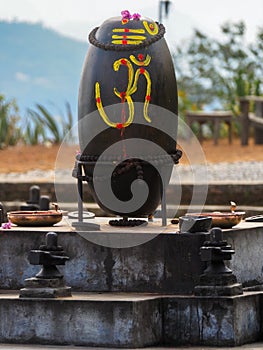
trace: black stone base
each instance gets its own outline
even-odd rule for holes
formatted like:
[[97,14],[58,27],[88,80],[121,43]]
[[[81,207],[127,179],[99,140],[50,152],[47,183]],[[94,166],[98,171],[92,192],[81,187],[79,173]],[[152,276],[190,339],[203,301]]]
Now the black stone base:
[[238,283],[235,275],[231,273],[226,273],[222,274],[204,274],[200,276],[200,284],[194,288],[194,294],[197,296],[231,296],[244,294],[243,293],[242,285]]
[[71,296],[71,287],[65,286],[63,278],[54,278],[46,279],[33,277],[25,280],[25,288],[21,289],[19,297],[22,298],[49,298],[64,297]]

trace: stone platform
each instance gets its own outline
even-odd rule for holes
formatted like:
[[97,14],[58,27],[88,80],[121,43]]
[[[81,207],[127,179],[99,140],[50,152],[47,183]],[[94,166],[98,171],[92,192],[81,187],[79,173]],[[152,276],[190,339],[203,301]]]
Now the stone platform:
[[0,343],[11,343],[63,345],[67,344],[74,345],[106,347],[137,348],[151,346],[184,346],[188,345],[235,346],[262,339],[261,330],[262,323],[261,316],[263,297],[261,292],[247,293],[241,296],[220,298],[136,293],[74,293],[71,298],[45,299],[19,299],[18,294],[2,291],[0,295],[0,312],[1,316]]
[[[0,289],[21,289],[24,285],[24,280],[35,275],[40,268],[29,264],[28,255],[31,249],[37,249],[45,240],[45,234],[50,231],[57,231],[59,242],[70,259],[65,266],[60,268],[64,276],[66,285],[71,286],[75,291],[86,292],[132,292],[178,294],[191,294],[205,267],[205,263],[200,260],[200,248],[207,237],[208,233],[178,233],[179,229],[177,225],[172,225],[169,219],[167,227],[163,228],[159,219],[145,227],[129,228],[113,228],[108,225],[109,218],[100,218],[95,221],[101,224],[101,231],[89,232],[78,232],[71,226],[71,222],[65,218],[62,222],[51,227],[19,227],[13,226],[11,230],[0,230]],[[262,268],[263,223],[249,223],[243,222],[232,229],[223,231],[224,238],[232,245],[235,250],[232,260],[228,263],[240,283],[247,287],[263,283]]]
[[[24,280],[36,274],[40,267],[30,265],[27,257],[30,249],[37,249],[44,242],[46,232],[55,231],[58,235],[59,244],[63,245],[64,250],[70,258],[65,267],[59,267],[64,276],[65,283],[76,291],[101,292],[126,292],[161,293],[184,293],[191,294],[204,268],[204,263],[200,262],[199,249],[208,235],[207,233],[189,234],[178,234],[179,226],[170,224],[165,228],[161,226],[161,220],[155,220],[146,227],[128,228],[111,227],[108,223],[109,218],[96,218],[95,222],[101,224],[101,231],[87,232],[78,232],[71,226],[71,222],[65,218],[61,223],[51,227],[44,228],[26,227],[14,227],[10,230],[4,230],[0,235],[0,289],[20,289],[24,284]],[[95,220],[89,220],[92,224]]]
[[[0,331],[0,343],[65,344],[91,346],[134,348],[152,346],[184,346],[188,345],[223,346],[234,346],[262,340],[262,323],[263,294],[261,285],[263,281],[262,268],[263,224],[242,222],[232,229],[224,230],[224,238],[235,248],[235,254],[229,264],[240,283],[250,287],[250,291],[238,296],[225,297],[193,296],[193,290],[198,283],[205,266],[200,257],[200,248],[208,237],[208,233],[179,233],[178,225],[172,225],[169,219],[166,227],[161,227],[161,220],[156,219],[147,226],[134,228],[113,228],[108,224],[109,218],[94,219],[96,223],[100,224],[101,230],[92,232],[77,232],[71,225],[70,219],[64,218],[62,222],[51,227],[33,228],[14,227],[10,230],[2,230],[0,236],[0,307],[1,326]],[[24,287],[24,280],[35,275],[39,270],[39,266],[29,265],[28,254],[31,249],[36,249],[44,242],[46,233],[51,231],[57,232],[59,242],[70,259],[64,267],[58,267],[64,275],[66,285],[71,286],[74,292],[72,297],[46,298],[19,298],[19,294],[16,290]]]

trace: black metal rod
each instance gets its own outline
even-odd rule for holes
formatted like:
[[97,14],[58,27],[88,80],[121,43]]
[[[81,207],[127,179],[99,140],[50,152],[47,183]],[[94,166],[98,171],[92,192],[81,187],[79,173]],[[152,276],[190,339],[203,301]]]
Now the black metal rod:
[[160,0],[159,3],[159,23],[162,23],[162,16],[163,2],[164,1]]
[[79,173],[80,177],[78,177],[78,218],[79,222],[83,222],[83,183],[81,178],[82,174],[82,165],[80,164],[78,164],[78,169],[79,167],[78,175]]

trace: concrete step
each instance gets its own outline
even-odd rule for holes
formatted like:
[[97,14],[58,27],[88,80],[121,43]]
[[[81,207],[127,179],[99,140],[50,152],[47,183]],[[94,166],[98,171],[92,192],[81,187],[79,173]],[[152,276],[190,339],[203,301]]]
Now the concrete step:
[[[102,350],[101,348],[97,347],[85,347],[84,349],[80,346],[71,345],[67,345],[63,346],[64,345],[56,346],[49,345],[29,344],[0,344],[0,350],[84,350]],[[245,350],[259,349],[263,349],[263,343],[261,342],[252,343],[246,344],[242,346],[233,347],[226,346],[228,347],[209,347],[209,350],[240,350],[247,349]],[[152,346],[147,348],[147,350],[159,350],[170,349],[170,347],[158,346]],[[187,349],[188,350],[205,350],[204,346],[193,346],[187,345]],[[186,348],[185,346],[177,346],[172,348],[172,350],[185,350]],[[111,347],[104,347],[104,350],[115,350]]]
[[[14,226],[9,230],[0,230],[0,289],[19,289],[23,287],[25,279],[36,275],[40,271],[40,266],[31,265],[28,260],[28,254],[33,249],[38,249],[45,241],[45,233],[52,231],[57,232],[59,241],[69,259],[64,266],[59,267],[64,276],[66,284],[76,291],[85,292],[131,292],[177,294],[192,294],[205,267],[205,263],[200,259],[200,248],[208,237],[208,233],[179,233],[179,226],[170,224],[166,227],[161,226],[161,220],[156,219],[146,226],[127,228],[115,228],[107,224],[110,218],[96,218],[96,223],[100,225],[101,231],[77,232],[69,223],[65,217],[62,222],[50,227],[18,227]],[[263,223],[255,223],[243,222],[231,229],[223,230],[224,239],[235,248],[235,253],[228,265],[236,275],[239,282],[246,286],[263,283],[262,268],[262,254],[263,238],[262,231]]]
[[139,348],[153,346],[184,346],[188,345],[219,346],[234,346],[258,340],[260,336],[261,322],[260,312],[262,305],[262,292],[247,293],[233,297],[206,297],[124,293],[76,293],[71,297],[54,299],[46,298],[19,298],[17,291],[13,293],[2,291],[0,295],[0,309],[2,321],[0,332],[0,343],[6,343],[11,342],[29,344],[69,345],[123,348]]
[[160,344],[162,336],[162,330],[160,302],[156,295],[130,294],[119,294],[79,293],[69,297],[56,300],[39,298],[19,298],[17,291],[12,293],[3,291],[0,295],[0,310],[2,319],[9,320],[3,323],[0,332],[0,343],[8,342],[59,345],[71,344],[72,345],[135,348]]
[[[100,218],[101,231],[91,232],[77,232],[71,227],[62,223],[51,227],[14,227],[10,230],[2,230],[0,237],[0,312],[1,318],[0,343],[22,343],[58,345],[75,345],[118,348],[134,348],[154,346],[174,347],[179,346],[236,346],[261,339],[263,298],[263,292],[251,287],[263,284],[262,275],[262,223],[242,223],[232,229],[223,231],[223,238],[235,248],[235,253],[229,265],[237,277],[238,282],[251,286],[250,291],[238,296],[220,297],[193,296],[194,287],[199,284],[199,279],[205,267],[200,258],[200,247],[207,238],[208,233],[178,233],[178,226],[170,225],[164,229],[158,219],[144,227],[132,228],[112,228],[107,223],[107,219]],[[37,249],[44,242],[46,231],[57,231],[59,243],[70,258],[66,265],[58,268],[64,275],[65,283],[75,291],[72,297],[48,298],[19,298],[17,292],[9,290],[23,288],[25,278],[35,276],[41,267],[29,264],[27,257],[30,249]],[[128,250],[118,244],[125,242],[130,244]],[[107,245],[99,245],[100,236]]]

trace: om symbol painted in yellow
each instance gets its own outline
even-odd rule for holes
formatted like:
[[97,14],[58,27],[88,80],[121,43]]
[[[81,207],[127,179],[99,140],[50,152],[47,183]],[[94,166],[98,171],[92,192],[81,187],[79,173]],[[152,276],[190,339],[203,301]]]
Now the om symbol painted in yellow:
[[[113,63],[113,67],[114,71],[118,71],[121,65],[127,67],[128,73],[128,81],[126,91],[120,92],[114,87],[114,94],[119,97],[122,103],[127,102],[129,111],[129,115],[127,120],[117,123],[111,121],[105,111],[102,102],[99,82],[95,82],[95,91],[96,105],[101,116],[104,121],[108,126],[120,129],[126,128],[128,126],[133,122],[134,116],[134,103],[131,96],[137,91],[138,80],[140,75],[144,76],[147,82],[143,113],[145,120],[150,123],[151,120],[148,114],[148,107],[150,102],[151,96],[151,80],[149,72],[144,68],[148,66],[151,62],[151,58],[148,54],[144,59],[144,54],[139,54],[137,59],[134,55],[130,55],[129,59],[125,58],[121,58],[117,60]],[[139,67],[134,74],[133,64]]]

